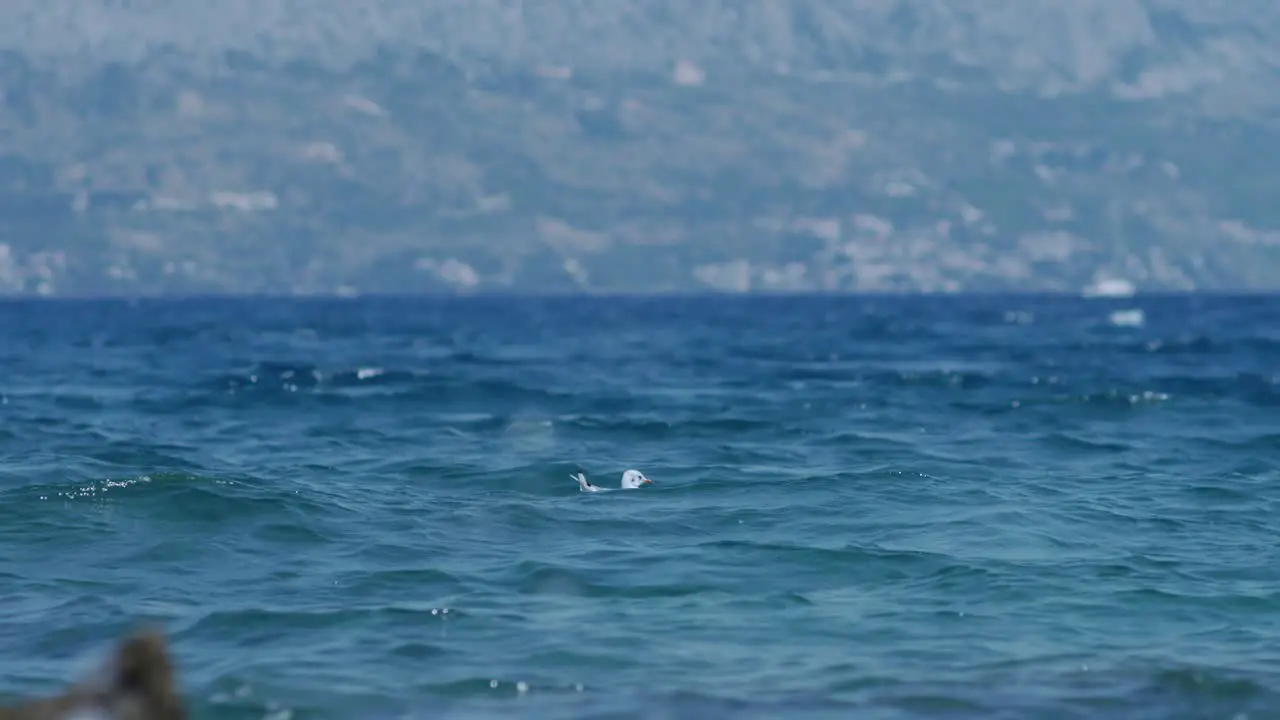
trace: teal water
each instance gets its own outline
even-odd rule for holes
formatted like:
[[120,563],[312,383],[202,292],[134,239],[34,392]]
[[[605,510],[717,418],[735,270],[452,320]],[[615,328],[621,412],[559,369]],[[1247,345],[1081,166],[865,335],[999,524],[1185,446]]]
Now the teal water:
[[[1280,298],[1164,297],[1117,300],[996,296],[948,298],[540,298],[261,300],[13,301],[0,307],[0,695],[23,696],[54,690],[102,658],[119,636],[140,622],[158,622],[171,633],[185,691],[200,718],[1232,718],[1280,718]],[[579,494],[571,471],[611,486],[632,466],[656,481],[639,491]]]

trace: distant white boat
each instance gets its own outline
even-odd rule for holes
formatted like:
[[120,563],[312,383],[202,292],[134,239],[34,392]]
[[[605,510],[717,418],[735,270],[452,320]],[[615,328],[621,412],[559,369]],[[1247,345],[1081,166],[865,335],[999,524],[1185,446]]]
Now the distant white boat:
[[1133,284],[1127,280],[1120,278],[1104,278],[1096,281],[1082,290],[1082,296],[1090,298],[1103,297],[1117,298],[1124,297],[1131,297],[1135,294],[1136,290]]

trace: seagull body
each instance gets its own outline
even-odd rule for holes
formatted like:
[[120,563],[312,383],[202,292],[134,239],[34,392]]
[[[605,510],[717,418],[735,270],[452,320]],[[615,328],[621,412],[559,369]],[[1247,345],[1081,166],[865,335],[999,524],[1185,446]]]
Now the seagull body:
[[[648,478],[640,471],[632,469],[624,472],[622,476],[619,489],[627,490],[636,489],[645,484],[653,484],[653,481]],[[590,483],[583,472],[579,472],[569,476],[577,481],[581,492],[599,492],[607,489]]]

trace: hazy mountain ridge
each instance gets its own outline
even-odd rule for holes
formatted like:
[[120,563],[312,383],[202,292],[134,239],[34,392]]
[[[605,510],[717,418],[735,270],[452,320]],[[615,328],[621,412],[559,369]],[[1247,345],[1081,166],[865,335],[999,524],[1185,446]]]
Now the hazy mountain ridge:
[[314,4],[290,21],[286,3],[213,2],[184,9],[181,29],[171,6],[22,2],[0,35],[4,111],[0,121],[0,288],[10,292],[204,291],[293,292],[508,287],[532,289],[1076,289],[1111,276],[1154,289],[1280,287],[1280,213],[1270,201],[1278,184],[1267,155],[1280,145],[1272,110],[1280,93],[1256,80],[1275,70],[1280,9],[1259,3],[1160,2],[1041,2],[1033,13],[1012,2],[757,2],[734,14],[730,3],[531,3],[521,17],[509,2]]

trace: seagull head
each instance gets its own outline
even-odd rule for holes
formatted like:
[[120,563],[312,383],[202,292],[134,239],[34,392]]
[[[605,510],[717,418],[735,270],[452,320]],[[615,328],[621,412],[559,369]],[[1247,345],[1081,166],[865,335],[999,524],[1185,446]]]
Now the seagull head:
[[624,472],[621,481],[621,487],[624,489],[636,489],[646,484],[653,484],[653,481],[648,478],[641,472],[637,470],[632,469]]

